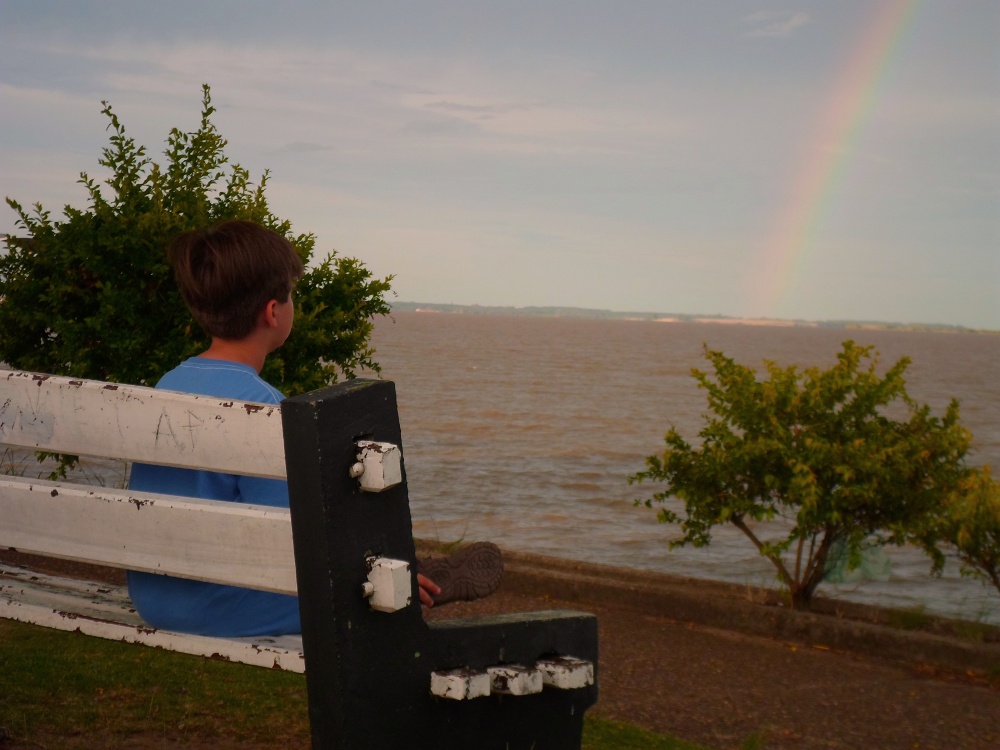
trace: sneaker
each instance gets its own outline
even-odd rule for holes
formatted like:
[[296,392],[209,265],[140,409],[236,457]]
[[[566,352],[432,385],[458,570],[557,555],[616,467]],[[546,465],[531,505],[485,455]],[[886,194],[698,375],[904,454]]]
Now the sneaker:
[[503,561],[501,551],[495,544],[488,542],[476,542],[447,557],[428,557],[418,561],[418,571],[431,580],[441,588],[441,592],[434,600],[436,605],[462,600],[469,601],[485,597],[493,593],[499,588],[503,574]]

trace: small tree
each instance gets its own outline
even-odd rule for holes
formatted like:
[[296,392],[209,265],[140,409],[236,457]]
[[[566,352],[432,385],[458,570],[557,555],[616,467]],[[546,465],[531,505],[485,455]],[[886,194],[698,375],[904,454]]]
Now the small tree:
[[960,560],[962,574],[980,578],[984,584],[992,584],[1000,593],[1000,484],[992,476],[989,467],[983,467],[970,473],[950,496],[945,506],[936,535],[940,541],[954,548],[954,555]]
[[[208,341],[186,309],[167,263],[165,251],[170,239],[181,231],[232,218],[252,220],[278,231],[291,241],[306,264],[312,259],[315,239],[311,234],[292,235],[290,223],[271,214],[265,196],[268,172],[253,186],[246,170],[235,164],[226,169],[225,142],[211,121],[213,109],[208,85],[203,87],[201,122],[196,132],[169,131],[164,168],[152,161],[127,133],[107,102],[102,102],[112,135],[99,163],[111,172],[103,188],[83,172],[80,179],[90,197],[87,210],[65,207],[65,221],[57,222],[37,203],[32,214],[8,198],[29,238],[6,238],[6,252],[0,261],[0,358],[13,367],[50,373],[136,384],[154,384],[165,371],[206,347]],[[385,298],[390,279],[375,279],[358,260],[331,255],[307,270],[295,289],[296,324],[287,344],[269,357],[263,376],[290,395],[336,382],[339,372],[351,378],[358,367],[378,370],[369,341],[374,316],[389,313]]]
[[[843,542],[852,568],[860,563],[863,544],[919,542],[941,566],[943,560],[931,541],[918,531],[919,523],[935,512],[965,473],[964,460],[971,436],[959,423],[958,402],[952,401],[941,419],[931,416],[929,407],[916,404],[905,392],[903,375],[910,361],[904,357],[880,377],[870,348],[846,341],[835,365],[828,370],[784,368],[766,361],[767,379],[759,381],[754,371],[713,350],[705,352],[715,371],[714,378],[696,369],[692,373],[707,392],[709,409],[699,448],[691,447],[673,427],[666,436],[666,452],[646,458],[647,469],[629,478],[631,482],[658,480],[667,486],[644,504],[676,499],[683,503],[684,517],[666,506],[658,511],[661,522],[680,523],[683,535],[670,546],[710,544],[712,528],[726,523],[737,527],[774,566],[795,608],[807,608],[823,576],[832,544]],[[905,408],[906,419],[892,419],[885,407]],[[784,521],[759,528],[756,523],[780,520]]]

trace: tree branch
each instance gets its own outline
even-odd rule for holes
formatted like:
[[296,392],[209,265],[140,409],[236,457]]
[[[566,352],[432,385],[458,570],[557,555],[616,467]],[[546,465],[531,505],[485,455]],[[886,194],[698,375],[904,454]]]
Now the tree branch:
[[763,552],[764,548],[764,544],[756,536],[745,523],[741,516],[735,515],[730,517],[730,521],[750,539],[757,548],[759,552],[769,559],[775,565],[780,577],[789,588],[793,595],[799,590],[798,581],[790,576],[781,558]]
[[795,573],[795,577],[798,581],[801,571],[801,562],[805,538],[800,535],[798,542],[796,554]]
[[803,589],[806,600],[811,598],[812,593],[818,586],[822,579],[826,560],[835,535],[829,527],[825,531],[819,548],[814,555],[810,554],[810,560],[807,566],[806,573],[803,577]]

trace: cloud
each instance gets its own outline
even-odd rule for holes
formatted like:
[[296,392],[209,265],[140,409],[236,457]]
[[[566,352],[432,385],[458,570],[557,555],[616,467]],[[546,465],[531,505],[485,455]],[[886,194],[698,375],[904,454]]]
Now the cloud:
[[797,29],[811,22],[811,18],[808,13],[801,11],[760,11],[744,17],[744,22],[755,27],[745,32],[744,37],[788,37]]
[[479,126],[465,120],[451,119],[446,120],[440,119],[420,119],[408,122],[401,128],[401,132],[425,136],[441,137],[446,136],[461,136],[474,134],[479,131]]
[[528,105],[473,104],[441,100],[427,103],[423,105],[426,108],[458,113],[496,114],[509,112],[522,109],[528,109]]
[[275,153],[306,153],[330,150],[331,147],[311,142],[293,141],[275,149]]

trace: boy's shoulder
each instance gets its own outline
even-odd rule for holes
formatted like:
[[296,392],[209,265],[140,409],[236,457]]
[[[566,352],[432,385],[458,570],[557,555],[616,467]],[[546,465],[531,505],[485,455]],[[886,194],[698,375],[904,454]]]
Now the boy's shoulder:
[[192,357],[165,374],[155,386],[161,389],[221,398],[227,398],[264,403],[279,403],[284,398],[283,394],[260,377],[258,373],[250,366],[236,362],[198,357]]

